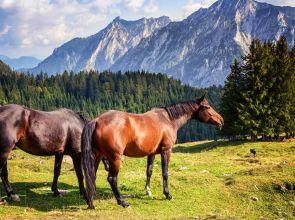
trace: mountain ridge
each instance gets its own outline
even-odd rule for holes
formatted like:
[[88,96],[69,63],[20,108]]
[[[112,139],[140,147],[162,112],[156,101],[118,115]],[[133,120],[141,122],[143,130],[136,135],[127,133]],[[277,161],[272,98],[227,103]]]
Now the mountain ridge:
[[3,55],[0,55],[0,60],[1,60],[7,64],[13,69],[17,70],[31,68],[37,65],[37,64],[42,61],[34,57],[30,56],[23,56],[16,58],[11,58],[7,56]]
[[215,84],[223,84],[230,70],[230,66],[234,59],[246,53],[250,44],[252,39],[257,37],[263,40],[277,40],[279,36],[286,35],[290,46],[294,46],[295,8],[275,6],[266,3],[262,3],[251,0],[221,0],[216,2],[206,9],[201,9],[193,13],[181,22],[172,22],[168,25],[157,31],[130,50],[111,67],[111,70],[115,71],[119,70],[123,71],[139,69],[154,72],[163,72],[188,84],[200,87],[205,87]]
[[134,21],[127,21],[117,16],[106,28],[87,38],[75,38],[54,50],[53,54],[40,63],[38,67],[30,71],[37,72],[43,71],[51,74],[65,70],[77,72],[78,71],[95,69],[99,71],[109,69],[113,71],[143,70],[151,72],[161,72],[194,86],[204,87],[223,84],[230,70],[230,66],[235,58],[239,58],[248,52],[249,45],[254,38],[259,38],[263,40],[277,40],[281,35],[285,35],[290,46],[294,46],[295,38],[295,8],[287,6],[276,6],[251,0],[218,0],[208,8],[201,8],[181,21],[172,21],[167,17],[152,18],[148,19],[144,18]]
[[133,21],[128,21],[117,17],[105,28],[95,34],[85,38],[75,38],[67,42],[54,50],[52,54],[48,57],[36,67],[30,70],[30,72],[38,72],[43,71],[51,73],[62,72],[65,70],[76,72],[85,69],[89,71],[90,69],[103,70],[109,68],[116,60],[126,53],[129,48],[137,45],[142,38],[147,36],[155,30],[164,26],[170,22],[169,18],[165,16],[162,16],[158,18],[143,18]]

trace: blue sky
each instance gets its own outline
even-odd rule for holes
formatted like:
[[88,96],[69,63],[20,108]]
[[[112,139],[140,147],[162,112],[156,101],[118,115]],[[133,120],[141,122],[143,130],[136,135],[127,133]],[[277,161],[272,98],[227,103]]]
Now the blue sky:
[[[0,54],[12,57],[17,57],[25,55],[30,55],[42,59],[46,57],[52,53],[53,49],[75,37],[85,37],[95,33],[103,28],[117,16],[129,20],[135,20],[144,17],[157,17],[163,15],[167,15],[173,20],[180,20],[184,18],[201,7],[208,7],[217,0],[0,0]],[[276,5],[282,5],[295,6],[295,0],[258,0]]]

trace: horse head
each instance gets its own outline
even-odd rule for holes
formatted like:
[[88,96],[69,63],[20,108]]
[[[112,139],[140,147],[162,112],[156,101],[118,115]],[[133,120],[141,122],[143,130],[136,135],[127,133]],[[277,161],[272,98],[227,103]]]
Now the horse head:
[[205,95],[203,95],[197,102],[199,106],[199,108],[194,118],[200,121],[200,122],[212,124],[220,127],[221,129],[224,124],[224,121],[221,115],[217,112],[215,110],[212,106],[210,106],[209,102],[205,99]]

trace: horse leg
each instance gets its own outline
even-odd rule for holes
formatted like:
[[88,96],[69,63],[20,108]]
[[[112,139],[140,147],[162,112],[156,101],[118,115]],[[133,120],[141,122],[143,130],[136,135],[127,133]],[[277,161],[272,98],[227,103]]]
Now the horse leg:
[[52,184],[52,189],[53,195],[57,197],[57,196],[61,196],[61,193],[59,192],[57,187],[59,175],[60,175],[61,167],[63,156],[63,154],[56,154],[55,157],[54,174],[54,176]]
[[71,156],[73,161],[74,167],[76,174],[78,180],[79,188],[80,195],[83,195],[85,198],[85,192],[86,194],[83,180],[82,163],[82,157],[81,153],[77,153],[77,154]]
[[[2,175],[2,171],[4,166],[6,162],[6,158],[4,158],[2,157],[4,156],[0,157],[0,172]],[[1,197],[1,193],[0,196],[0,205],[6,204],[6,200],[5,200]]]
[[[8,181],[7,161],[8,156],[11,151],[13,147],[15,142],[16,141],[9,137],[3,137],[1,138],[0,139],[0,170],[1,178],[3,182],[4,187],[6,191],[11,193],[11,195],[14,194],[10,185]],[[7,202],[1,197],[1,193],[0,195],[0,205],[4,204]],[[12,197],[8,195],[12,200],[15,199],[17,200],[15,201],[19,201],[19,197],[18,196],[14,197]]]
[[150,180],[152,175],[154,163],[155,157],[155,155],[149,155],[147,158],[147,165],[146,176],[147,176],[145,188],[146,190],[146,194],[151,197],[152,197],[152,194],[150,188]]
[[7,161],[6,162],[2,169],[1,176],[2,182],[6,191],[7,195],[7,197],[11,199],[12,201],[16,202],[20,201],[20,200],[19,196],[14,193],[10,184],[9,179],[8,181],[8,176]]
[[170,158],[171,152],[171,150],[163,150],[161,153],[162,170],[163,182],[163,192],[166,197],[166,199],[171,200],[172,198],[173,197],[169,194],[168,183],[168,166]]
[[109,164],[110,164],[108,177],[107,179],[111,187],[118,204],[119,205],[123,206],[125,208],[129,207],[130,205],[126,203],[121,195],[117,186],[117,180],[119,169],[120,168],[121,160],[119,159],[120,160],[116,159],[118,160],[114,160],[110,161],[109,159]]

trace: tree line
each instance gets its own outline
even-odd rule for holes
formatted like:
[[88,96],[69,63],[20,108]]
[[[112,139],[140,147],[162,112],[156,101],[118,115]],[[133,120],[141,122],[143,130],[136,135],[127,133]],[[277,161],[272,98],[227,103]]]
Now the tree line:
[[[107,110],[113,109],[136,113],[142,113],[154,107],[160,107],[181,101],[195,100],[206,92],[209,101],[213,106],[217,107],[220,101],[221,87],[212,86],[206,89],[199,89],[184,85],[178,80],[170,78],[163,74],[152,74],[140,71],[121,73],[112,73],[107,71],[101,72],[94,71],[86,72],[82,71],[76,74],[67,72],[49,77],[46,73],[41,73],[37,75],[26,74],[13,71],[4,63],[0,61],[0,105],[12,103],[23,105],[31,108],[48,111],[63,107],[84,112],[85,115],[92,118]],[[214,139],[216,134],[214,127],[192,121],[182,128],[179,132],[178,141],[183,142],[207,139]]]
[[225,85],[222,91],[222,95],[220,107],[221,112],[225,120],[225,126],[221,133],[231,139],[238,139],[245,138],[250,135],[252,140],[256,140],[259,136],[264,140],[279,139],[279,135],[284,134],[286,138],[294,137],[295,125],[295,48],[290,49],[285,37],[281,37],[277,42],[262,42],[257,39],[253,40],[250,46],[248,55],[242,56],[242,61],[235,60],[231,67],[231,71],[227,78]]

